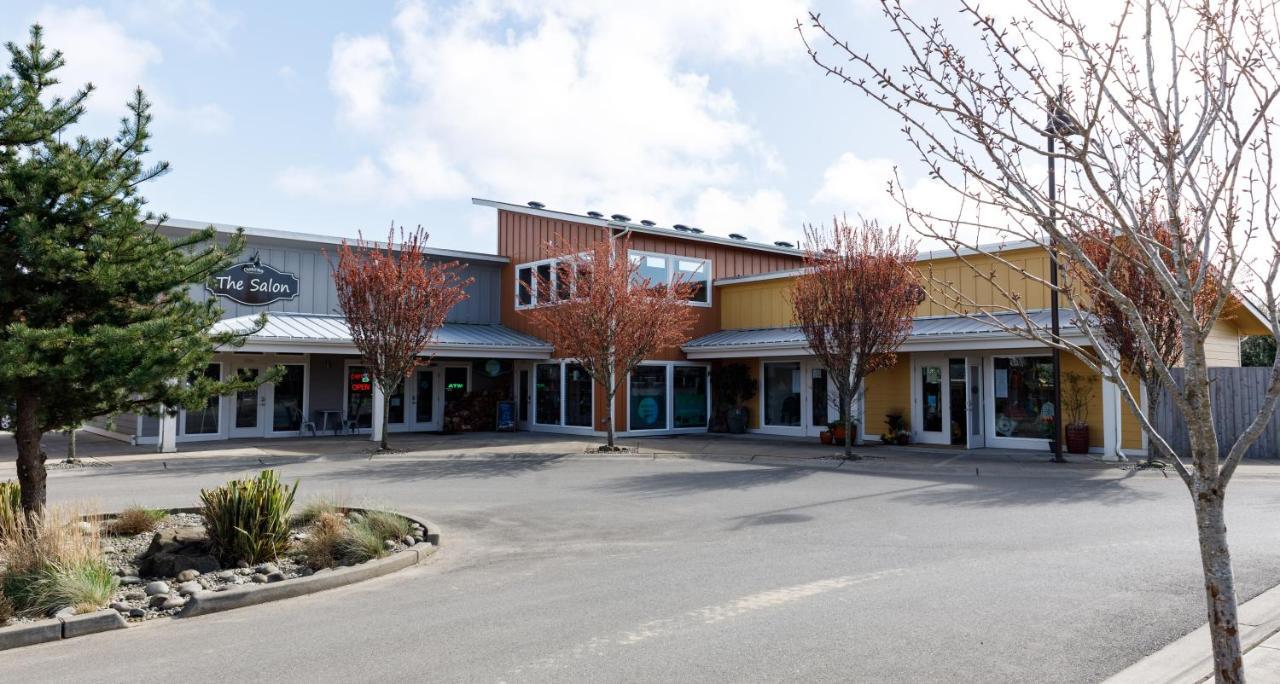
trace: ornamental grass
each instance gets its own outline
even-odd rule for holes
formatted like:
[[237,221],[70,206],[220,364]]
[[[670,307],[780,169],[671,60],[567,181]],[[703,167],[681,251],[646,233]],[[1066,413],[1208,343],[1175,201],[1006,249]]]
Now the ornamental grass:
[[296,481],[291,488],[283,484],[274,470],[264,470],[257,477],[231,481],[220,487],[209,490],[201,490],[201,512],[214,552],[223,563],[231,564],[241,561],[251,564],[276,559],[287,550],[290,536],[289,511],[292,506],[298,485]]
[[105,606],[119,583],[103,558],[99,534],[100,520],[82,517],[74,507],[48,508],[29,525],[22,516],[5,523],[3,538],[0,542],[0,561],[4,566],[0,581],[0,591],[16,612],[25,615],[45,615],[65,607],[73,607],[78,612],[88,612]]

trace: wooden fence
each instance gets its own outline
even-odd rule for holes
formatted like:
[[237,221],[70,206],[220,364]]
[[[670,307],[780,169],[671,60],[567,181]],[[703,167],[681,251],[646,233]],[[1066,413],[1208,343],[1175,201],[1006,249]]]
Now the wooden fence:
[[[1223,456],[1256,415],[1265,394],[1271,371],[1269,367],[1224,367],[1209,369],[1214,416],[1219,443]],[[1189,454],[1189,444],[1186,427],[1181,414],[1166,392],[1157,410],[1155,424],[1158,431],[1163,434],[1177,453]],[[1273,415],[1267,428],[1246,454],[1246,458],[1280,459],[1280,411]],[[1183,371],[1178,369],[1173,372],[1180,382]]]

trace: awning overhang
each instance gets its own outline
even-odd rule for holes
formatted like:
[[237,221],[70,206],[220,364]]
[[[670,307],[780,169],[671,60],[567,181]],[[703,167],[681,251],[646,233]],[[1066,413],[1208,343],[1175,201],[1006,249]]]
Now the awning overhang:
[[[989,314],[990,321],[985,321],[966,316],[940,316],[914,319],[912,333],[899,351],[906,352],[954,351],[1043,348],[1043,343],[1004,330],[999,326],[1026,325],[1018,314]],[[806,356],[813,354],[800,327],[721,331],[691,341],[682,347],[688,358],[701,360],[723,358]],[[1087,336],[1074,324],[1075,311],[1063,309],[1060,313],[1061,328],[1064,338],[1076,344],[1088,344]],[[1045,328],[1050,327],[1050,311],[1038,310],[1028,313],[1034,327]]]
[[[344,317],[335,315],[268,312],[266,326],[247,336],[243,345],[217,349],[222,352],[350,354],[357,355],[359,351],[354,344]],[[496,324],[445,323],[424,350],[424,354],[447,358],[476,357],[527,359],[549,359],[554,348],[543,340]],[[211,330],[216,333],[232,331],[245,333],[256,329],[258,314],[225,319],[215,324]]]

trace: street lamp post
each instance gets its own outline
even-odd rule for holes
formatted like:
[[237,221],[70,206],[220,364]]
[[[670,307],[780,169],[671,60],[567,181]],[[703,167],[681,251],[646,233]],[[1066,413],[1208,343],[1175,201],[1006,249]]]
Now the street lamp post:
[[1057,248],[1056,209],[1056,185],[1055,138],[1071,131],[1071,119],[1061,110],[1060,95],[1050,103],[1047,137],[1050,262],[1050,302],[1051,332],[1055,345],[1052,349],[1053,387],[1053,462],[1061,463],[1066,462],[1063,452],[1061,352],[1057,343],[1060,338],[1059,267]]

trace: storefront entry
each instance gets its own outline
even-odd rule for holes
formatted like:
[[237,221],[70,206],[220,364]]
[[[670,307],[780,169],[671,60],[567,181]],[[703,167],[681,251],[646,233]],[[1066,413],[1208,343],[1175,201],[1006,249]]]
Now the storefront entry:
[[[829,380],[828,371],[819,363],[811,359],[799,360],[766,360],[762,362],[760,389],[760,433],[816,437],[827,428],[828,423],[839,416],[838,397]],[[850,411],[855,417],[861,414],[855,404]]]
[[938,354],[914,354],[912,361],[912,430],[916,441],[929,444],[944,444],[973,448],[984,446],[981,358],[976,356],[953,356]]
[[[471,382],[469,363],[444,362],[415,369],[390,397],[388,408],[388,430],[395,432],[417,431],[422,432],[443,430],[444,406],[468,394]],[[347,381],[344,417],[355,430],[367,430],[371,428],[373,408],[373,377],[357,361],[346,366]]]

